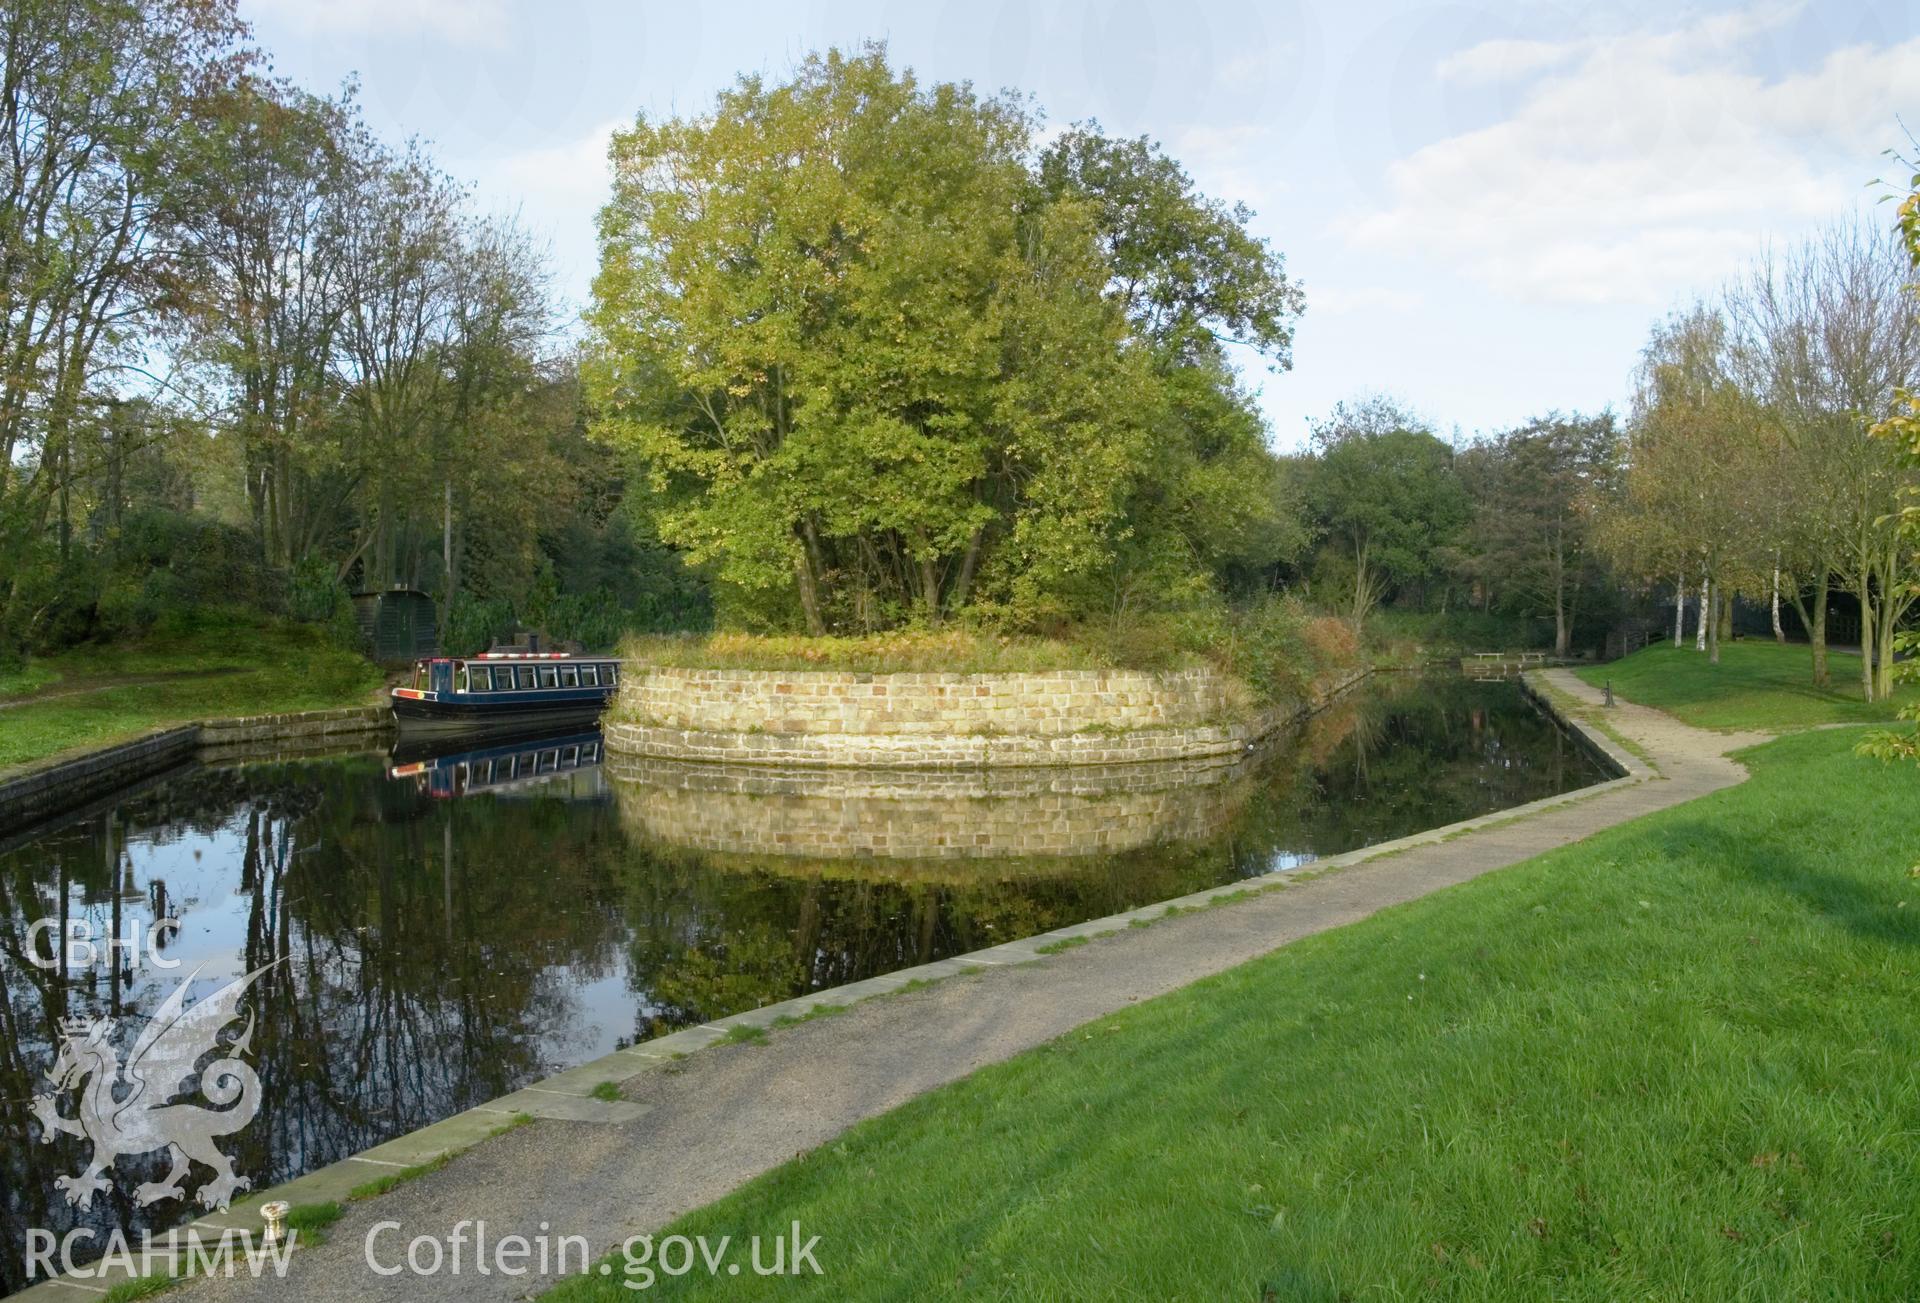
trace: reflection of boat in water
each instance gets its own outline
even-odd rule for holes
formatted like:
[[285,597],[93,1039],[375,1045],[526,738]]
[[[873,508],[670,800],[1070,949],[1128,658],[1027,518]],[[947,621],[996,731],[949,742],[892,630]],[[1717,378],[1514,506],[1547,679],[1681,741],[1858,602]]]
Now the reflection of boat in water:
[[403,732],[415,734],[426,731],[469,731],[479,726],[535,727],[570,722],[589,723],[596,719],[617,687],[620,662],[610,658],[577,657],[560,653],[487,652],[472,658],[434,658],[416,662],[408,685],[391,689],[392,710]]
[[[542,795],[551,794],[558,778],[570,775],[576,779],[567,795],[578,797],[599,797],[603,792],[598,771],[602,760],[602,739],[597,729],[570,733],[502,739],[494,735],[475,735],[465,739],[469,748],[442,754],[421,754],[422,748],[405,744],[396,748],[388,774],[392,779],[411,779],[429,796],[442,799],[487,793],[507,795],[539,788]],[[442,749],[455,739],[439,738]],[[484,739],[486,745],[471,745]]]

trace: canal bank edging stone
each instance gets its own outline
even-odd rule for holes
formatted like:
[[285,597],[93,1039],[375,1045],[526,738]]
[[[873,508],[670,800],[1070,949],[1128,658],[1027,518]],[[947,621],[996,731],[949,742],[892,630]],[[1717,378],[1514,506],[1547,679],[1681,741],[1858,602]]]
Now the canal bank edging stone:
[[[1048,931],[957,956],[802,995],[623,1048],[236,1202],[227,1212],[201,1218],[169,1233],[172,1244],[217,1243],[221,1237],[262,1228],[258,1207],[272,1199],[298,1206],[345,1201],[369,1182],[448,1159],[528,1119],[614,1125],[640,1120],[653,1110],[644,1102],[596,1097],[595,1088],[616,1087],[737,1036],[736,1028],[764,1032],[788,1020],[802,1020],[822,1008],[835,1010],[938,982],[1034,963],[1092,940],[1309,882],[1353,866],[1400,855],[1661,778],[1661,774],[1585,719],[1586,709],[1529,679],[1522,679],[1525,693],[1605,761],[1618,776],[1589,786],[1382,843]],[[37,1284],[16,1297],[27,1300],[77,1298],[79,1288],[97,1295],[100,1289],[56,1280]]]
[[383,705],[209,720],[170,727],[53,764],[27,770],[0,782],[0,833],[56,817],[121,788],[168,771],[194,759],[221,759],[258,754],[263,745],[278,744],[293,752],[332,745],[345,738],[383,735],[393,728],[390,708]]

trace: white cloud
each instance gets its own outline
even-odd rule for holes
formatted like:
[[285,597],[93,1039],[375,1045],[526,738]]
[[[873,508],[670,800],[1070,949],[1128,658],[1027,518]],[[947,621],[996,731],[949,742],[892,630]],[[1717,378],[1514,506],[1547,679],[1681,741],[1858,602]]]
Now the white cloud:
[[249,0],[244,7],[248,16],[263,15],[304,36],[360,35],[378,37],[430,34],[459,43],[495,46],[504,44],[507,18],[505,0]]
[[1442,59],[1436,67],[1436,75],[1442,80],[1483,83],[1503,81],[1540,72],[1570,60],[1581,49],[1581,43],[1520,39],[1497,39],[1480,43]]
[[566,142],[486,159],[456,160],[456,164],[475,176],[482,205],[512,209],[531,231],[548,242],[559,295],[571,309],[583,306],[599,258],[594,216],[610,195],[610,171],[606,151],[614,130],[632,125],[630,118],[608,120]]
[[1685,286],[1704,287],[1734,271],[1769,235],[1801,230],[1862,201],[1882,149],[1900,136],[1896,116],[1920,81],[1920,37],[1892,46],[1855,46],[1833,51],[1807,70],[1771,77],[1756,70],[1753,46],[1793,11],[1765,9],[1716,17],[1683,27],[1561,43],[1496,42],[1470,48],[1441,65],[1455,77],[1514,76],[1525,82],[1516,111],[1505,121],[1436,141],[1395,161],[1388,168],[1389,203],[1341,225],[1350,243],[1366,251],[1399,250],[1437,258],[1512,298],[1544,302],[1662,304]]
[[1371,318],[1414,311],[1423,305],[1424,297],[1415,291],[1391,287],[1369,285],[1324,287],[1317,284],[1307,286],[1307,309],[1310,317],[1361,315]]
[[613,131],[632,126],[632,118],[608,120],[570,141],[502,156],[486,167],[486,181],[496,184],[505,193],[522,195],[544,207],[572,211],[596,211],[609,195],[610,175],[607,153]]

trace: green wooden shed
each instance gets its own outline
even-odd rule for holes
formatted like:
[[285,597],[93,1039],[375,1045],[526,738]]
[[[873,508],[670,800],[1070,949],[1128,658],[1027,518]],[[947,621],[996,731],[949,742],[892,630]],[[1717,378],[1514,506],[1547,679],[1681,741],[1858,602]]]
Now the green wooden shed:
[[352,597],[364,647],[371,658],[382,665],[409,665],[416,659],[433,656],[437,647],[436,612],[434,602],[428,594],[409,588],[397,587],[392,589],[354,593]]

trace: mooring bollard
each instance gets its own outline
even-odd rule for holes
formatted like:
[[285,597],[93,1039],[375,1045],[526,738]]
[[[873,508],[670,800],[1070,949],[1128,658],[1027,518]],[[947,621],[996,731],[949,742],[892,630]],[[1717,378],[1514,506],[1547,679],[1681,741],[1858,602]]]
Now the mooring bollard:
[[1615,705],[1613,691],[1610,679],[1604,683],[1604,706],[1611,709]]
[[284,1224],[291,1207],[286,1201],[275,1200],[261,1205],[259,1212],[267,1224],[261,1241],[262,1247],[271,1249],[276,1246],[286,1232]]

